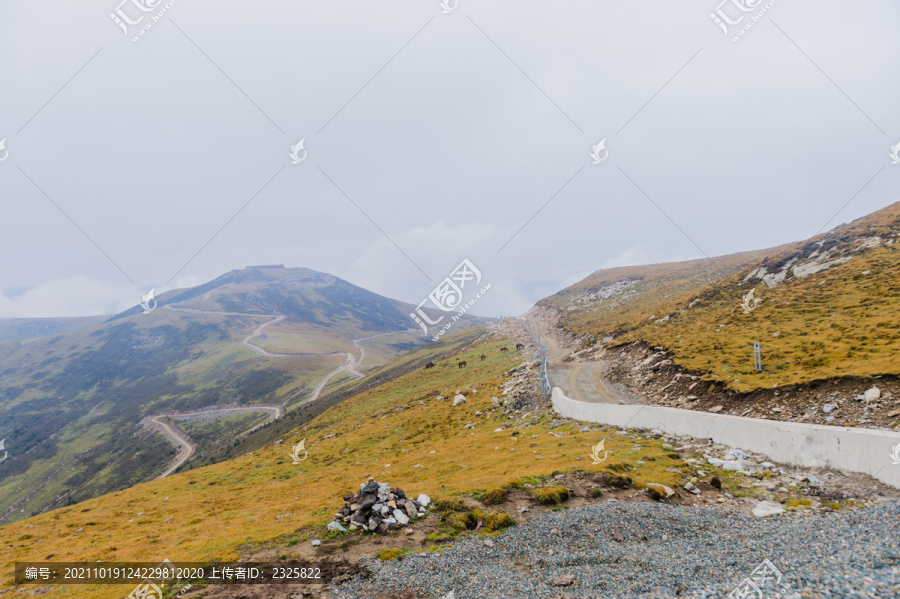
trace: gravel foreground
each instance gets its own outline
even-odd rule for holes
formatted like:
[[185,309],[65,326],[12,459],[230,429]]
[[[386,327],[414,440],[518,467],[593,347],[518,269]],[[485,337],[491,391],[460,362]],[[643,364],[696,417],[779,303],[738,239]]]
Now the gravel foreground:
[[[712,508],[672,506],[645,502],[597,504],[545,513],[491,538],[494,547],[485,546],[483,537],[471,537],[440,553],[414,553],[397,562],[365,561],[372,574],[369,579],[356,578],[339,587],[332,596],[336,599],[371,599],[378,591],[394,594],[408,592],[427,599],[440,599],[453,590],[457,599],[539,599],[568,596],[572,599],[675,598],[725,598],[767,558],[783,574],[779,585],[763,584],[763,596],[751,591],[747,598],[777,598],[779,589],[790,585],[782,599],[858,597],[885,599],[900,598],[900,500],[889,500],[881,504],[842,513],[793,515],[762,519]],[[572,585],[554,587],[551,581],[565,575],[575,576]]]

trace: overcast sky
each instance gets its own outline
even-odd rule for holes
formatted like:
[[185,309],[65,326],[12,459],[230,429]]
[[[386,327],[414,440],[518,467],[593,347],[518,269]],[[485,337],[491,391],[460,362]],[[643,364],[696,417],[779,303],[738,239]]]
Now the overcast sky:
[[[735,42],[731,38],[767,3],[735,0],[721,4],[721,15],[740,22],[725,33],[710,17],[718,0],[521,2],[462,0],[447,14],[436,0],[382,2],[178,0],[135,42],[130,40],[167,2],[128,0],[117,7],[133,24],[126,34],[110,17],[120,0],[7,0],[0,4],[0,130],[8,156],[0,165],[0,316],[69,316],[116,312],[137,304],[146,290],[198,284],[247,264],[280,263],[328,272],[387,296],[418,304],[464,257],[473,261],[493,287],[472,312],[484,315],[518,314],[543,297],[603,267],[713,256],[797,241],[900,200],[900,167],[887,156],[900,139],[900,2],[883,0],[864,3],[778,1]],[[588,155],[602,138],[609,156],[599,165]],[[290,149],[303,138],[305,161],[291,165]]]

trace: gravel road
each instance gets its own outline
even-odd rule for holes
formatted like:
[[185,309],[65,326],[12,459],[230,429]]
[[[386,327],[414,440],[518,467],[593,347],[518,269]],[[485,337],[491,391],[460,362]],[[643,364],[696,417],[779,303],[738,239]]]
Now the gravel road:
[[[412,554],[396,562],[367,561],[373,576],[344,583],[332,596],[336,599],[370,599],[379,591],[393,597],[405,591],[424,598],[441,598],[453,590],[457,599],[545,599],[554,597],[619,599],[630,598],[724,598],[768,558],[783,576],[778,587],[764,585],[764,598],[776,598],[778,589],[790,585],[783,598],[900,598],[900,500],[891,500],[865,508],[828,514],[796,514],[764,520],[715,508],[673,506],[650,503],[604,503],[546,513],[492,538],[494,547],[485,546],[482,537],[472,537],[441,553]],[[563,575],[574,576],[573,584],[554,587],[550,582]]]

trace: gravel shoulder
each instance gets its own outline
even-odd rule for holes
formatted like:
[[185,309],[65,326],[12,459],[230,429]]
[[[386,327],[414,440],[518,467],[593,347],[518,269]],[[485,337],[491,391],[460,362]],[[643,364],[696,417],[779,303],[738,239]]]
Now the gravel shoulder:
[[[779,587],[788,587],[787,598],[853,597],[900,598],[900,500],[890,500],[878,505],[847,512],[761,519],[717,508],[676,506],[653,503],[602,503],[542,514],[493,538],[489,548],[481,537],[473,537],[439,553],[418,553],[395,562],[367,561],[371,576],[356,578],[335,590],[334,599],[368,599],[375,597],[441,598],[451,591],[460,599],[534,598],[706,598],[726,596],[767,558],[783,575]],[[769,584],[763,587],[771,598],[778,588]],[[552,581],[565,582],[571,576],[571,584],[555,587]]]

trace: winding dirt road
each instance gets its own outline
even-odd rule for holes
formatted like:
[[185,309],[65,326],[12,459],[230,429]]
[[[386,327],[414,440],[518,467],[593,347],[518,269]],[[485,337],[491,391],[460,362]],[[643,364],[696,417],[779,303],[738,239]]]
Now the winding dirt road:
[[641,402],[639,398],[605,379],[604,375],[608,367],[606,361],[563,362],[564,358],[576,350],[573,344],[561,338],[556,329],[554,317],[532,312],[521,320],[540,337],[541,341],[548,349],[547,356],[548,377],[552,386],[560,387],[569,397],[587,403],[629,404]]
[[[164,473],[157,477],[157,479],[166,477],[172,473],[192,456],[198,446],[191,439],[170,422],[190,419],[199,416],[217,416],[235,413],[266,412],[270,414],[269,422],[281,417],[284,413],[284,408],[280,405],[260,405],[258,406],[247,406],[233,407],[210,410],[201,410],[179,414],[161,414],[145,418],[144,422],[150,425],[179,447],[179,453],[175,460]],[[241,435],[249,434],[265,424],[264,423],[254,427]]]
[[165,478],[172,473],[192,456],[196,448],[196,444],[188,437],[175,427],[162,420],[165,416],[161,415],[146,417],[145,421],[155,428],[176,444],[179,448],[179,453],[174,461],[167,470],[157,477],[157,479]]
[[345,353],[346,359],[344,363],[322,379],[315,388],[310,396],[300,403],[308,403],[317,399],[324,388],[333,377],[345,370],[358,379],[363,378],[365,374],[356,369],[362,367],[365,357],[365,348],[360,342],[379,337],[417,331],[414,329],[406,329],[408,330],[378,334],[363,338],[353,340],[354,346],[360,350],[360,356],[358,360],[349,352]]
[[[403,331],[397,331],[373,335],[363,338],[353,340],[353,343],[356,348],[360,350],[360,356],[356,364],[358,366],[362,366],[365,359],[365,347],[360,342],[375,338],[376,338],[404,333],[415,333],[419,330],[410,328]],[[376,365],[367,365],[371,367]]]
[[[249,317],[264,317],[272,319],[257,326],[252,333],[242,340],[242,344],[263,356],[290,359],[341,355],[345,356],[344,363],[322,378],[309,396],[299,403],[308,403],[318,399],[326,385],[337,375],[345,370],[357,379],[363,378],[365,374],[357,369],[363,365],[366,352],[361,342],[369,339],[412,331],[416,329],[378,334],[351,341],[360,353],[359,360],[351,352],[335,352],[328,354],[288,353],[273,353],[251,342],[251,339],[260,335],[263,329],[285,319],[285,315],[241,313],[176,307],[170,304],[163,307],[170,310],[191,313]],[[165,436],[179,448],[179,454],[166,471],[157,478],[164,478],[172,473],[192,456],[196,449],[196,444],[186,435],[167,421],[184,420],[201,415],[219,415],[231,412],[242,413],[254,411],[271,411],[270,422],[284,415],[286,407],[299,392],[286,399],[283,404],[233,407],[214,410],[201,410],[180,414],[161,414],[146,417],[143,421]],[[264,425],[260,424],[240,435],[249,434]]]
[[568,390],[574,399],[589,403],[604,403],[615,404],[619,402],[632,403],[618,390],[611,386],[609,382],[604,379],[603,375],[607,366],[606,362],[600,361],[584,362],[575,363],[569,372],[568,381]]
[[261,335],[262,330],[270,325],[281,321],[285,319],[285,315],[245,313],[242,313],[174,307],[174,305],[166,305],[165,308],[174,311],[202,314],[210,314],[226,316],[259,317],[271,318],[271,320],[263,323],[256,327],[252,333],[243,339],[241,343],[255,352],[261,355],[269,357],[291,359],[316,357],[332,355],[340,355],[345,352],[333,352],[328,354],[316,353],[277,353],[271,352],[260,346],[251,342],[250,340]]

